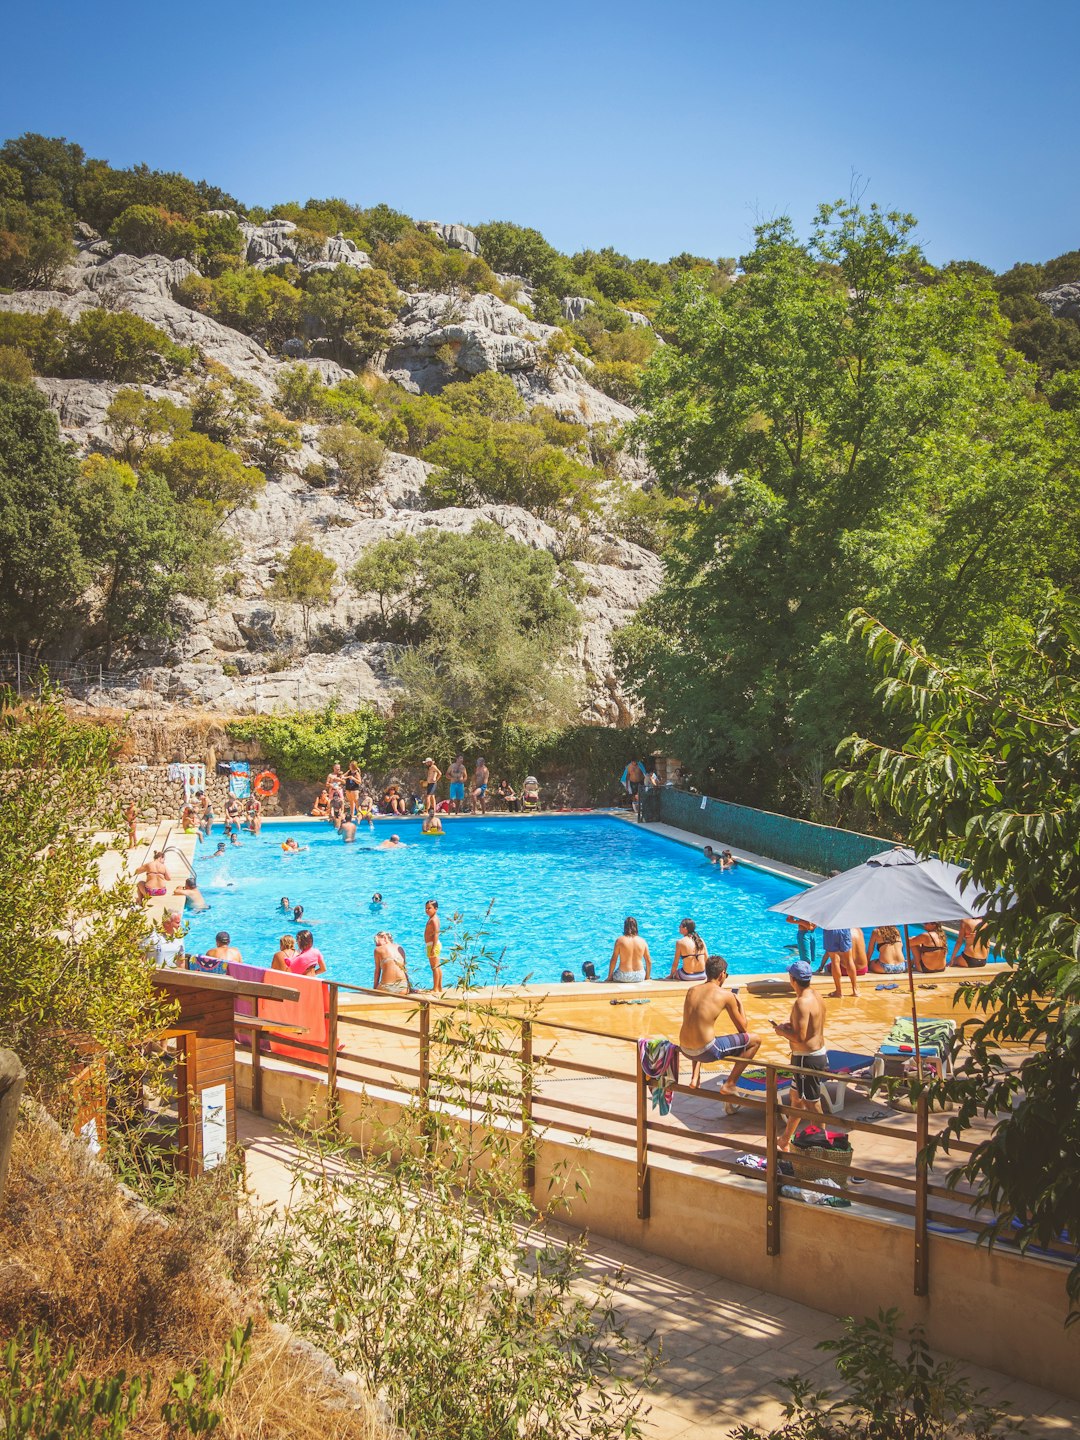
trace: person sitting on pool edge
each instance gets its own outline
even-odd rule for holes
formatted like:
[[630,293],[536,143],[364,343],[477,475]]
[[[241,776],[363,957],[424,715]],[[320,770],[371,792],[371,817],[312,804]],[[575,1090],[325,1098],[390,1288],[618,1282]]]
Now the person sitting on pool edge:
[[959,925],[957,938],[949,961],[950,965],[962,968],[984,968],[988,962],[989,952],[989,945],[985,938],[984,922],[976,918],[964,918]]
[[[687,992],[684,1000],[683,1015],[679,1038],[679,1049],[692,1064],[690,1086],[698,1086],[703,1063],[731,1059],[736,1061],[718,1093],[725,1098],[735,1098],[737,1080],[756,1055],[762,1042],[760,1037],[748,1031],[747,1019],[737,995],[727,987],[727,962],[721,955],[711,955],[705,961],[705,981]],[[727,1014],[735,1033],[716,1036],[715,1029],[717,1020]]]
[[948,947],[942,923],[935,921],[926,921],[923,927],[923,932],[910,938],[910,949],[913,967],[917,971],[923,973],[940,973],[945,971]]
[[695,922],[687,917],[679,923],[679,938],[676,942],[672,966],[668,978],[689,982],[700,981],[704,976],[708,948],[701,936],[697,934]]
[[520,808],[520,804],[513,786],[509,781],[504,778],[499,781],[497,792],[508,810],[516,813]]
[[376,934],[374,952],[374,977],[373,988],[394,994],[407,995],[411,988],[407,972],[404,952],[401,946],[396,943],[391,933],[384,931]]
[[313,817],[320,818],[325,818],[329,815],[330,807],[330,800],[328,791],[324,788],[314,802],[311,809],[310,813]]
[[872,931],[868,945],[868,968],[871,973],[888,975],[905,974],[907,970],[899,929],[894,926],[880,926]]
[[638,934],[638,924],[635,917],[630,916],[624,920],[623,933],[616,939],[609,964],[608,981],[620,983],[642,983],[651,977],[651,958],[647,942]]

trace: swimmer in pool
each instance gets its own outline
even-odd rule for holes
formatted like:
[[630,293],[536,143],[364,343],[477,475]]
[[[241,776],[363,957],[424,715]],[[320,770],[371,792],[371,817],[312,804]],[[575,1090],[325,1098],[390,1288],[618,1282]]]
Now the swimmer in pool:
[[345,843],[354,843],[356,838],[357,826],[356,821],[350,818],[344,821],[340,832]]
[[399,836],[395,834],[382,842],[375,848],[381,850],[390,850],[400,848],[404,848]]
[[383,905],[383,898],[380,892],[375,892],[371,898],[369,909],[374,912],[380,910]]
[[292,911],[293,906],[288,896],[282,896],[280,902],[280,909],[284,912]]

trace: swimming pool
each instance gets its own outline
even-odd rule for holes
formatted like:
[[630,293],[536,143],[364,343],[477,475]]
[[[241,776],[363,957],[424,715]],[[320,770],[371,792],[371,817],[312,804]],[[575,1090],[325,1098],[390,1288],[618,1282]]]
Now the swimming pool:
[[[668,975],[681,918],[692,917],[710,950],[725,955],[733,974],[782,971],[790,961],[795,929],[766,908],[798,889],[798,883],[743,866],[724,873],[703,861],[700,851],[605,814],[449,820],[443,838],[422,837],[419,820],[378,821],[374,835],[362,827],[354,844],[345,844],[327,823],[268,822],[258,838],[247,834],[218,861],[209,857],[213,844],[201,843],[195,859],[200,887],[212,908],[190,918],[189,953],[212,947],[217,930],[226,929],[248,962],[268,965],[282,934],[300,928],[279,909],[282,895],[301,905],[332,979],[362,985],[372,984],[374,933],[386,928],[405,946],[415,984],[430,983],[423,947],[424,901],[437,897],[443,924],[445,957],[456,932],[485,932],[484,948],[499,961],[499,982],[557,982],[566,968],[580,980],[582,962],[592,960],[602,978],[625,916],[635,915],[652,954],[654,977]],[[406,844],[392,853],[374,848],[394,830]],[[287,856],[279,847],[289,834],[309,849]],[[485,962],[478,984],[495,979],[493,960]],[[455,965],[444,957],[445,984],[453,983]],[[380,908],[370,904],[376,890],[384,897]]]

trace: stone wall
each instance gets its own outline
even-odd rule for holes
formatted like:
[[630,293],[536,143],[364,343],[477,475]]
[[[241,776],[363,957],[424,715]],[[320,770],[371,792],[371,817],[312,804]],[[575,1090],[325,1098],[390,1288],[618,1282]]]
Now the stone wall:
[[[184,805],[184,787],[182,783],[168,778],[168,765],[131,762],[118,765],[117,793],[123,807],[134,801],[140,823],[156,822],[166,819],[179,819]],[[216,821],[220,826],[228,796],[228,777],[216,775],[208,764],[206,787],[211,799]],[[292,812],[282,811],[281,801],[288,787],[284,786],[277,796],[263,800],[264,814],[271,815]]]

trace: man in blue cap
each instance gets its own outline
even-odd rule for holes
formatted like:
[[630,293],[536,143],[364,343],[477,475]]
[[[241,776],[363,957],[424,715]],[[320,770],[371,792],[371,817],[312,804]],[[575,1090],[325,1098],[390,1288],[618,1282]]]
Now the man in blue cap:
[[[788,967],[788,976],[796,996],[788,1022],[772,1022],[774,1030],[789,1041],[794,1079],[790,1101],[792,1110],[822,1113],[820,1075],[828,1069],[827,1054],[824,1037],[826,1007],[812,988],[812,967],[804,960],[797,960]],[[787,1151],[803,1117],[794,1112],[789,1118],[783,1135],[778,1142],[778,1150]]]

